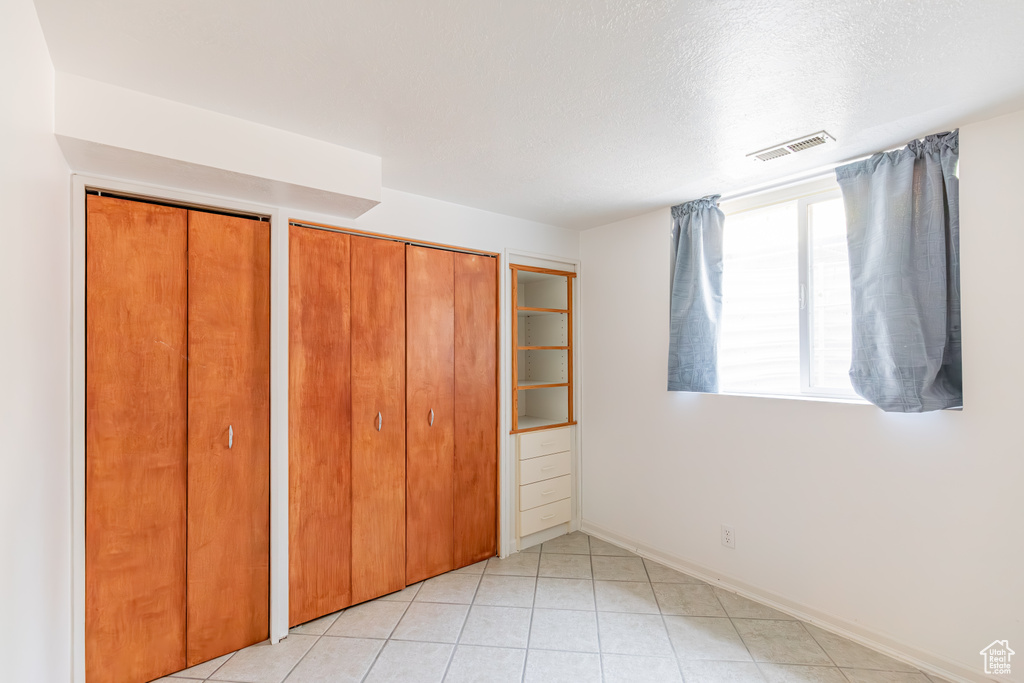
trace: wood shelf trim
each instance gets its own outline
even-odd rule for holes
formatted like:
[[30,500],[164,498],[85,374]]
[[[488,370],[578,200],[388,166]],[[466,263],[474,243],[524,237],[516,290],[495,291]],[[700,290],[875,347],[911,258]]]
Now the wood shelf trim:
[[569,309],[542,308],[536,307],[525,307],[521,306],[517,308],[517,311],[539,312],[554,313],[559,313],[566,314],[570,312]]
[[516,350],[569,350],[571,346],[563,345],[561,346],[518,346]]
[[[513,310],[518,310],[518,272],[514,267],[511,272],[511,304]],[[512,429],[511,433],[517,433],[518,429],[518,412],[519,401],[518,390],[514,389],[512,393]],[[511,370],[513,387],[517,387],[518,383],[518,353],[514,351],[511,355],[511,360],[512,366]],[[518,315],[513,315],[511,322],[511,340],[518,346]]]
[[515,264],[510,264],[510,268],[513,270],[517,270],[562,276],[570,278],[575,278],[577,273],[570,271],[565,271]]
[[510,434],[516,434],[558,428],[568,426],[576,425],[577,421],[566,422],[521,429],[514,429],[510,431]]
[[566,382],[562,382],[558,383],[550,383],[531,385],[520,385],[516,387],[517,391],[536,389],[547,388],[551,388],[568,387],[570,383]]
[[573,310],[574,306],[573,291],[573,278],[568,278],[566,282],[567,288],[567,300],[566,300],[568,311],[567,319],[568,331],[567,338],[568,346],[567,350],[568,370],[568,419],[571,424],[575,424],[574,403],[575,396],[574,383],[574,347]]

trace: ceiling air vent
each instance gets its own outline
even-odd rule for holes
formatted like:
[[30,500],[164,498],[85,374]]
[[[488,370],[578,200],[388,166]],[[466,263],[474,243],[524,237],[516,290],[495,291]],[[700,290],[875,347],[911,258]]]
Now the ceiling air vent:
[[768,161],[806,150],[826,143],[830,141],[834,141],[834,138],[825,131],[820,131],[813,134],[801,137],[791,141],[755,152],[747,155],[747,157],[755,157],[762,161]]
[[791,152],[785,147],[776,147],[760,153],[756,153],[755,156],[762,161],[767,161],[791,154]]

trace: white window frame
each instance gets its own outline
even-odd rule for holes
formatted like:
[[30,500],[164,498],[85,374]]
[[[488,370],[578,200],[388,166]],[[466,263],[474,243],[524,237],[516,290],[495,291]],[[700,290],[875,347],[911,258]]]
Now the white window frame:
[[737,392],[721,392],[728,394],[764,396],[766,397],[868,403],[851,389],[811,387],[811,349],[812,313],[811,298],[813,290],[810,243],[809,208],[813,204],[842,197],[841,191],[832,173],[819,177],[760,192],[752,193],[721,201],[720,206],[726,217],[724,230],[728,230],[728,217],[733,215],[793,201],[797,202],[798,255],[798,289],[796,293],[799,299],[800,393],[774,393],[752,394]]
[[797,201],[797,212],[799,243],[799,309],[800,331],[800,385],[802,394],[815,397],[861,399],[853,390],[838,387],[818,388],[811,385],[811,345],[813,308],[811,302],[814,290],[810,232],[809,209],[814,204],[843,197],[838,187],[801,197]]

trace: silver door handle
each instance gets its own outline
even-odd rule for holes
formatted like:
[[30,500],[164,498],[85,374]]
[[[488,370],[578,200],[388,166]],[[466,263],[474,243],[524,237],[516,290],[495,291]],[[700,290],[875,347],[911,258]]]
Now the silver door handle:
[[428,426],[432,426],[434,419],[434,413],[432,409],[429,412]]
[[378,412],[377,419],[377,432],[381,431],[382,425],[382,416],[380,412]]
[[230,450],[233,446],[233,428],[230,424],[229,426],[229,430],[228,434],[229,438],[228,443],[228,447]]

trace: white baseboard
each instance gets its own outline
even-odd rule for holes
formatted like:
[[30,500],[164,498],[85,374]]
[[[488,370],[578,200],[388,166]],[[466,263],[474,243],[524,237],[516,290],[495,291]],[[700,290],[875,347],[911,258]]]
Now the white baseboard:
[[[580,527],[583,532],[652,560],[763,604],[916,667],[928,674],[959,683],[992,682],[980,672],[980,666],[975,670],[939,655],[913,647],[888,636],[857,625],[837,615],[822,611],[658,549],[584,519]],[[1008,683],[1019,679],[999,677]]]

